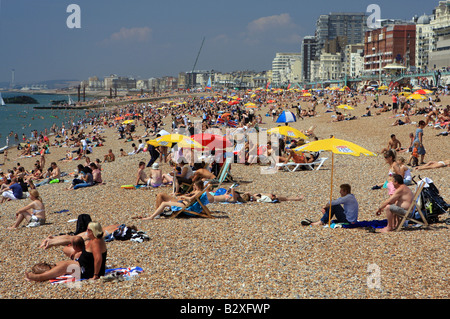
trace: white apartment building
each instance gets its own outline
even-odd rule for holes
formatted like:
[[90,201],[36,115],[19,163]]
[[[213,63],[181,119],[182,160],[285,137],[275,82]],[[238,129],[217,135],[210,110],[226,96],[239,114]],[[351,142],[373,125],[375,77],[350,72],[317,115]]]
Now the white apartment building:
[[344,51],[345,55],[343,60],[342,69],[342,73],[350,77],[358,77],[362,75],[364,68],[364,44],[362,43],[360,44],[351,44],[346,46]]
[[[301,53],[276,53],[276,57],[274,59],[272,63],[272,77],[273,85],[285,85],[290,82],[291,79],[301,79]],[[300,63],[297,62],[300,61]]]
[[341,54],[339,53],[333,54],[322,51],[320,57],[319,64],[318,77],[320,81],[332,80],[336,80],[341,78],[342,74],[342,69]]
[[429,66],[429,53],[433,50],[434,34],[432,21],[433,19],[432,17],[425,14],[418,18],[416,25],[416,60],[415,65],[418,70],[423,71],[427,70]]
[[440,1],[438,6],[434,9],[434,19],[430,23],[434,34],[432,42],[432,46],[429,53],[429,60],[428,65],[429,69],[438,69],[450,66],[450,0]]
[[354,78],[362,75],[364,71],[364,54],[363,56],[364,51],[363,49],[359,49],[354,53],[350,53],[348,64],[348,71],[347,75]]

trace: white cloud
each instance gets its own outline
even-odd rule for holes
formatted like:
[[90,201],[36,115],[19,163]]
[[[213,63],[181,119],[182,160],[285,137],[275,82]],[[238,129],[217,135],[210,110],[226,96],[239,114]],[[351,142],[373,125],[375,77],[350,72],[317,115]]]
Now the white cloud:
[[252,44],[256,44],[262,41],[271,41],[281,43],[296,43],[300,40],[299,31],[300,27],[294,22],[288,13],[284,13],[282,14],[262,17],[252,21],[248,24],[245,32],[241,34],[247,43]]
[[285,13],[283,14],[270,16],[266,17],[262,17],[253,21],[248,24],[247,29],[250,34],[261,33],[270,30],[282,28],[290,28],[295,27],[295,22],[294,24],[289,14]]
[[140,43],[147,42],[151,39],[152,29],[148,27],[144,27],[128,28],[122,27],[119,31],[114,33],[110,35],[110,37],[101,42],[104,44],[114,43],[131,42],[138,42]]

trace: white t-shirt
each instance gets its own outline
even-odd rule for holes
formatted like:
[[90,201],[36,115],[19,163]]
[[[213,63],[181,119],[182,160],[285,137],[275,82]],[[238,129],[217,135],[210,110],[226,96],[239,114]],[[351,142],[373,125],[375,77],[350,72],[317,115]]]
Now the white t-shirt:
[[184,166],[182,168],[183,171],[185,167],[186,169],[187,167],[187,172],[184,178],[186,179],[190,179],[193,175],[194,174],[190,165],[188,164],[184,164]]

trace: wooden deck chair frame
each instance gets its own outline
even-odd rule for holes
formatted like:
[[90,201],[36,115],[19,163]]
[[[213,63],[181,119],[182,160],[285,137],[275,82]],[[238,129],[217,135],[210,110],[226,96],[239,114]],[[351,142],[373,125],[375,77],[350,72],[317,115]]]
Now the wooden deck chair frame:
[[[180,214],[186,212],[193,215],[206,218],[215,218],[205,204],[204,204],[200,201],[201,196],[205,194],[211,190],[211,186],[209,183],[206,188],[200,193],[195,196],[190,202],[187,206],[180,210],[172,213],[169,218],[175,218]],[[197,202],[200,205],[202,209],[201,213],[190,210],[191,206]]]
[[215,187],[219,187],[231,176],[230,174],[231,164],[233,159],[231,158],[226,158],[225,162],[222,166],[219,172],[219,175],[214,179],[209,181],[209,184],[213,185]]
[[406,220],[412,221],[413,222],[424,226],[428,226],[428,222],[424,215],[423,214],[420,208],[417,208],[417,210],[422,220],[422,221],[417,220],[410,216],[414,211],[414,209],[417,205],[418,199],[423,189],[425,183],[421,182],[420,182],[417,188],[412,202],[409,208],[406,213],[401,220],[401,221],[397,227],[396,231],[398,232],[403,226]]

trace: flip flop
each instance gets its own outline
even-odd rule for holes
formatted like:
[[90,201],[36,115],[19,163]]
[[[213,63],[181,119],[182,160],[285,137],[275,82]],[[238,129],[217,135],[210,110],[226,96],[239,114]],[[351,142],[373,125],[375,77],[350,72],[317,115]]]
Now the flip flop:
[[301,225],[305,226],[309,226],[312,222],[312,221],[308,219],[305,219],[301,221]]

